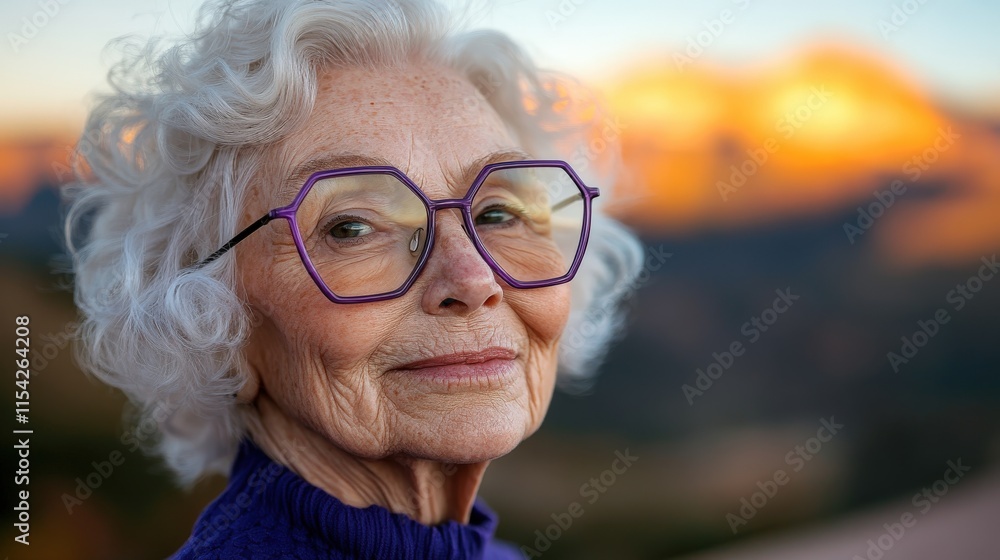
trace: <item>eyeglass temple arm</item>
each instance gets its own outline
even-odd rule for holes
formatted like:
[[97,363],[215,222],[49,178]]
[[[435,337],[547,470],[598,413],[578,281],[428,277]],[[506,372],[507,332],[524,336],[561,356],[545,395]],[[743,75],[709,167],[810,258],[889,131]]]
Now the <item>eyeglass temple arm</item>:
[[241,231],[216,251],[195,265],[194,268],[198,269],[208,264],[217,259],[243,240],[260,228],[270,222],[274,218],[270,212],[257,220]]
[[[564,207],[579,198],[582,198],[582,194],[577,193],[570,196],[563,200],[556,203],[551,207],[550,211],[556,211]],[[599,192],[594,192],[591,194],[595,197],[599,195]]]

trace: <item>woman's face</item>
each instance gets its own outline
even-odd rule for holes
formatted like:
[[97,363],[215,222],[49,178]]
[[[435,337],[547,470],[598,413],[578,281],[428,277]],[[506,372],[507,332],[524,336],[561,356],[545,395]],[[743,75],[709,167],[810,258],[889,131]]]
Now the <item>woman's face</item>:
[[[462,228],[460,209],[438,211],[435,244],[423,272],[405,295],[386,301],[358,304],[334,304],[323,295],[303,268],[285,220],[277,220],[239,247],[238,268],[245,295],[258,319],[246,355],[260,388],[289,417],[354,455],[375,459],[397,454],[451,462],[477,462],[506,454],[540,425],[554,388],[558,344],[570,307],[568,285],[525,290],[512,289],[491,271]],[[472,85],[452,71],[432,65],[409,65],[393,70],[336,69],[320,74],[316,105],[307,124],[275,150],[270,173],[249,192],[245,222],[291,200],[278,194],[291,183],[293,193],[302,182],[289,181],[289,172],[309,160],[347,156],[380,157],[405,172],[431,199],[463,197],[470,185],[461,170],[471,165],[518,158],[519,147],[495,112]],[[435,368],[401,368],[414,362],[458,353],[487,362]]]

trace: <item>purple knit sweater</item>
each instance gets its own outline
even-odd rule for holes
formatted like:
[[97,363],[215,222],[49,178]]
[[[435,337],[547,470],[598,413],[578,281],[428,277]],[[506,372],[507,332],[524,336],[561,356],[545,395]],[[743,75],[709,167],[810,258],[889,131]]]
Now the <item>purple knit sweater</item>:
[[476,501],[467,525],[452,521],[433,526],[424,525],[404,515],[393,513],[379,506],[360,508],[349,506],[309,483],[288,469],[274,462],[249,440],[244,440],[241,444],[227,487],[205,510],[198,519],[189,538],[172,559],[378,559],[523,559],[523,555],[511,545],[492,539],[497,523],[496,515],[480,498]]

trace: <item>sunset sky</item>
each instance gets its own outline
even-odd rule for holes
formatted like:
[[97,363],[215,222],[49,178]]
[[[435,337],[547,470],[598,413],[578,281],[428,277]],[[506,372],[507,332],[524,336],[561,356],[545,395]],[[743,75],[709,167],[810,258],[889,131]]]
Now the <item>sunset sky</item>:
[[[699,61],[738,65],[780,57],[814,41],[826,38],[856,44],[896,62],[937,98],[977,110],[1000,115],[1000,45],[995,36],[1000,24],[1000,4],[983,0],[874,2],[863,0],[841,0],[837,2],[795,2],[788,0],[717,0],[706,2],[661,0],[475,0],[473,26],[500,28],[524,43],[543,65],[566,70],[595,82],[609,81],[619,72],[647,60],[670,61],[714,21],[724,19],[717,37],[702,34],[704,48]],[[106,1],[54,0],[60,11],[51,18],[40,15],[40,0],[12,0],[0,3],[0,21],[5,39],[0,54],[4,85],[0,91],[0,131],[83,122],[87,93],[102,89],[110,58],[101,51],[110,38],[126,34],[175,34],[191,28],[199,0],[110,0]],[[45,22],[33,38],[25,27],[24,18]],[[897,29],[890,28],[895,8]]]

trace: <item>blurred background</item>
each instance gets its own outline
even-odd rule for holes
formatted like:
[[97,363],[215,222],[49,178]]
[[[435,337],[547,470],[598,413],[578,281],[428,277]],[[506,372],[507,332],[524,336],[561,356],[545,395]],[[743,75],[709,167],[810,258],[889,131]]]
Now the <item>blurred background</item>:
[[[647,251],[646,268],[630,299],[627,326],[588,392],[556,394],[543,430],[491,467],[481,493],[501,515],[500,534],[533,558],[820,558],[996,558],[1000,512],[1000,278],[1000,119],[1000,4],[983,1],[768,1],[536,0],[483,2],[472,24],[502,29],[527,46],[541,65],[575,74],[602,95],[612,116],[570,163],[584,165],[611,147],[620,147],[627,168],[607,207],[640,234]],[[58,266],[58,186],[70,178],[67,158],[113,57],[102,47],[117,35],[179,34],[192,26],[197,0],[74,2],[14,0],[0,4],[0,69],[0,240],[3,346],[14,347],[14,316],[31,316],[31,546],[16,544],[11,523],[4,524],[1,555],[12,558],[162,558],[180,546],[201,509],[225,485],[222,479],[205,480],[188,493],[173,486],[166,470],[123,440],[122,397],[79,373],[68,341],[75,310]],[[124,459],[81,501],[81,484],[115,453]],[[13,477],[5,475],[4,504],[14,504]]]

